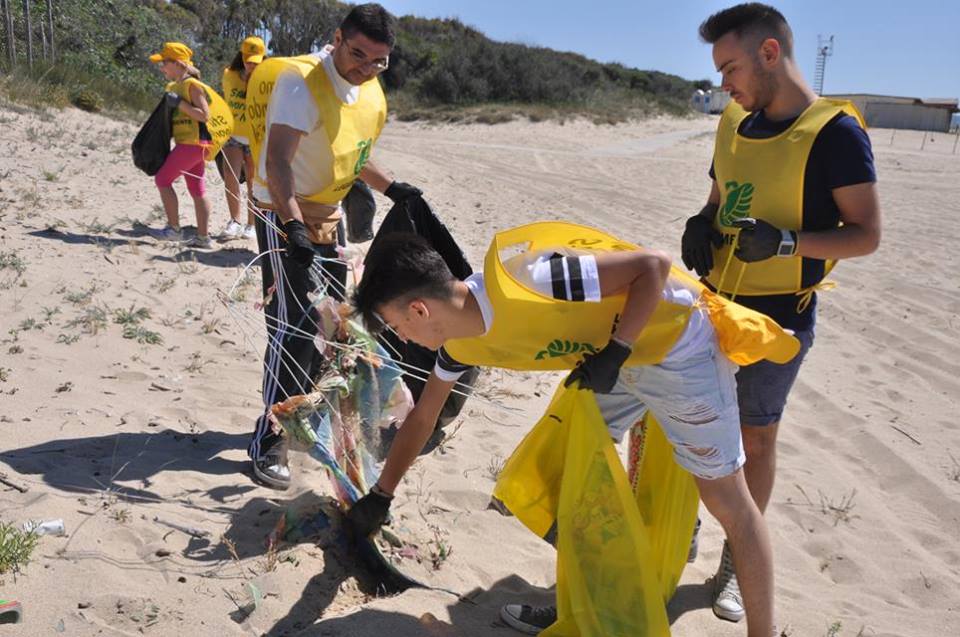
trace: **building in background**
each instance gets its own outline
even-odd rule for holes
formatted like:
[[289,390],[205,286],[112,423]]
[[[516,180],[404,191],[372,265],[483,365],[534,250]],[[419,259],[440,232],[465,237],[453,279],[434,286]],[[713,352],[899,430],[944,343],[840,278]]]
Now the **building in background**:
[[849,100],[855,104],[862,114],[868,126],[877,128],[910,129],[927,131],[950,132],[953,114],[960,111],[957,98],[942,99],[938,98],[925,99],[910,97],[889,96],[868,94],[834,94],[825,97]]
[[691,98],[691,106],[696,110],[703,113],[716,114],[721,113],[730,100],[729,93],[719,88],[715,88],[708,91],[704,91],[699,89],[695,91]]

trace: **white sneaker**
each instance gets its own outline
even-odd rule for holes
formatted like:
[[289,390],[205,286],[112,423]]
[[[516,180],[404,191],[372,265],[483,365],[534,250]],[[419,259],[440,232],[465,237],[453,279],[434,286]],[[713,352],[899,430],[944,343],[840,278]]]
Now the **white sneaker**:
[[242,234],[243,238],[248,239],[256,239],[256,230],[254,224],[248,224],[243,227]]
[[234,239],[238,239],[242,236],[243,230],[243,226],[235,220],[231,219],[218,237],[219,240],[226,241]]
[[720,565],[714,579],[714,591],[713,612],[719,618],[734,622],[740,622],[745,616],[742,598],[733,565],[731,552],[725,540]]
[[159,230],[155,229],[150,229],[149,234],[154,238],[160,241],[180,241],[182,238],[181,231],[168,225]]
[[207,249],[213,248],[213,243],[209,236],[204,235],[204,236],[197,235],[188,240],[185,244],[186,247],[194,248]]

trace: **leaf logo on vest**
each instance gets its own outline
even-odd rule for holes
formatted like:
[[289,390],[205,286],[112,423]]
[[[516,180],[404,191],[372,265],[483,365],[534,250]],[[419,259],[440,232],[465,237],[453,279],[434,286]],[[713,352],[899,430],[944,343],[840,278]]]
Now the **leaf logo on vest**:
[[354,176],[359,175],[363,167],[368,160],[372,149],[372,138],[367,138],[369,139],[357,142],[357,147],[360,152],[354,167]]
[[551,358],[580,353],[596,353],[597,349],[591,344],[587,342],[574,342],[566,340],[555,339],[549,343],[545,349],[538,352],[534,359],[541,360],[547,357]]
[[722,226],[731,227],[735,221],[748,217],[754,191],[754,185],[748,182],[739,185],[736,181],[728,181],[725,185],[727,192],[726,200],[720,213],[720,223]]

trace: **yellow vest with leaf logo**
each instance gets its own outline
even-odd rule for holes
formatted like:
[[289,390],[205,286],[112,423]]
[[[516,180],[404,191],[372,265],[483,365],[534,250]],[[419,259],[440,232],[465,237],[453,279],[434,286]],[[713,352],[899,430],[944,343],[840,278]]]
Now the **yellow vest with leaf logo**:
[[[387,118],[387,103],[378,79],[374,78],[361,85],[358,100],[352,104],[341,102],[337,96],[322,63],[316,56],[307,55],[291,58],[269,58],[259,65],[251,77],[247,89],[247,117],[250,127],[250,143],[255,166],[259,166],[259,157],[266,131],[266,110],[278,75],[289,68],[301,74],[317,105],[324,132],[329,141],[329,173],[326,177],[326,186],[321,192],[300,194],[301,198],[317,203],[331,205],[339,203],[350,189],[370,155],[374,144],[382,130]],[[258,182],[266,186],[266,180],[260,175],[256,175]]]
[[229,107],[223,98],[207,85],[191,76],[180,81],[167,83],[165,91],[177,93],[186,103],[191,103],[190,88],[196,85],[202,90],[208,103],[209,117],[206,123],[201,123],[189,117],[179,107],[174,111],[172,119],[172,131],[174,140],[177,144],[200,145],[205,147],[204,156],[207,161],[212,161],[233,133],[234,119]]
[[[737,130],[749,113],[732,101],[723,112],[717,132],[714,159],[716,182],[721,195],[720,206],[713,224],[724,236],[724,244],[714,255],[714,267],[705,279],[720,292],[737,295],[767,295],[797,293],[803,294],[803,256],[775,257],[749,264],[741,261],[731,254],[738,230],[732,227],[734,221],[748,217],[764,220],[781,229],[800,231],[803,225],[803,191],[807,161],[817,135],[834,117],[843,112],[855,117],[863,128],[864,120],[853,104],[847,101],[817,98],[787,130],[773,137],[758,139],[743,137]],[[829,260],[825,263],[823,277],[834,267],[835,261]]]
[[[484,260],[484,282],[494,315],[489,331],[482,336],[448,340],[444,345],[447,352],[460,363],[523,370],[570,370],[587,354],[599,351],[608,343],[623,310],[626,293],[605,297],[599,302],[567,301],[544,295],[521,283],[504,265],[503,253],[511,248],[534,252],[565,247],[581,251],[605,252],[643,249],[596,229],[564,222],[539,222],[504,231],[495,236]],[[676,268],[672,268],[670,276],[674,283],[687,287],[700,296],[717,331],[721,350],[740,365],[764,358],[786,363],[799,350],[799,343],[767,317],[712,294],[698,282]],[[636,341],[626,365],[634,366],[659,363],[665,358],[683,332],[694,308],[661,300]]]
[[241,72],[227,68],[223,72],[222,80],[223,96],[229,107],[234,119],[234,127],[233,136],[249,140],[249,126],[246,116],[246,94],[247,82],[243,78]]

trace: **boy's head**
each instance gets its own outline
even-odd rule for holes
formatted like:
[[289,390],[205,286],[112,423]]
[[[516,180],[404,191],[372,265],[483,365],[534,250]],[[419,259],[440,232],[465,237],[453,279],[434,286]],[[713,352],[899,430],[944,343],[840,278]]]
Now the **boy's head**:
[[363,276],[352,297],[355,313],[361,317],[368,330],[374,333],[389,325],[403,340],[410,340],[432,349],[438,349],[445,341],[443,326],[439,323],[436,309],[453,297],[455,278],[442,258],[423,238],[412,234],[398,233],[377,239],[366,257]]

